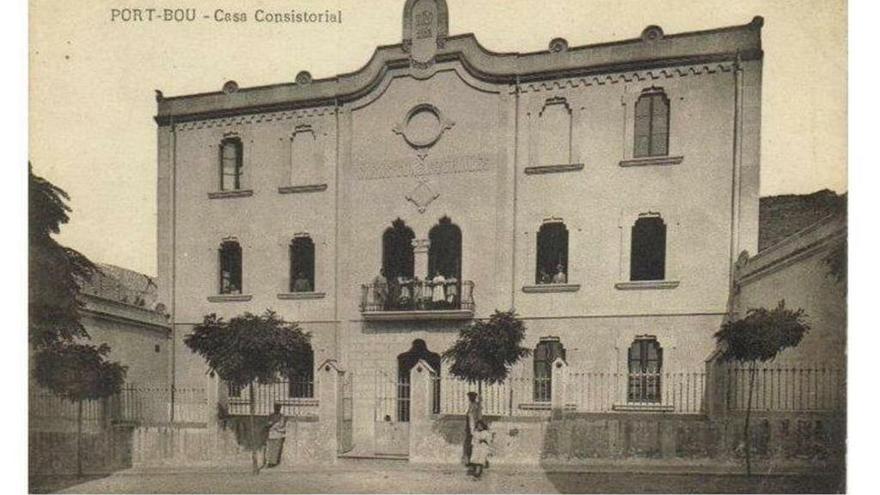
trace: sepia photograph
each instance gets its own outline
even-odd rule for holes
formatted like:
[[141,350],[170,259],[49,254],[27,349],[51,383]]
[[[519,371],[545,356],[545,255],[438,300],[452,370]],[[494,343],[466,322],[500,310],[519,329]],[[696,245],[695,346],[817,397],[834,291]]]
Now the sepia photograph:
[[574,1],[482,0],[203,0],[142,2],[28,0],[27,479],[30,493],[845,493],[847,489],[847,297],[848,289],[847,4],[845,0]]

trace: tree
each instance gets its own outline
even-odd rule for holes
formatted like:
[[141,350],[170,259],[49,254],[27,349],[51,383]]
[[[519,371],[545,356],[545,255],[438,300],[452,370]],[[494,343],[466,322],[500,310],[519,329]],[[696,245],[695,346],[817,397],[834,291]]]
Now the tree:
[[97,271],[97,267],[82,254],[73,249],[63,246],[53,239],[52,234],[60,233],[60,227],[69,221],[68,214],[71,210],[65,201],[70,201],[67,193],[34,173],[29,163],[29,341],[35,348],[49,345],[59,341],[71,341],[77,337],[89,337],[81,324],[79,312],[80,304],[76,297],[82,284]]
[[747,474],[751,475],[751,456],[750,421],[753,391],[758,363],[768,361],[774,358],[783,350],[798,345],[809,328],[803,309],[792,310],[785,308],[785,301],[781,299],[776,308],[769,310],[765,308],[749,309],[744,318],[725,322],[715,336],[721,348],[721,361],[735,361],[746,365],[748,372],[747,404],[744,431],[744,440]]
[[205,359],[211,372],[216,374],[229,385],[242,388],[249,385],[249,406],[250,440],[252,454],[253,474],[259,473],[255,432],[255,405],[254,388],[256,384],[270,384],[279,377],[305,373],[310,349],[310,334],[302,331],[296,323],[286,321],[269,309],[261,315],[255,315],[248,312],[226,321],[214,314],[205,315],[202,323],[194,328],[193,332],[185,337],[184,342],[191,350]]
[[481,395],[483,382],[491,384],[503,382],[507,378],[510,368],[522,358],[530,354],[530,350],[520,346],[525,334],[525,325],[512,310],[504,312],[496,311],[488,321],[476,321],[461,329],[458,339],[443,355],[442,359],[452,361],[449,372],[454,376],[470,383],[477,383]]
[[83,401],[102,399],[118,393],[124,381],[127,368],[116,362],[110,362],[106,360],[111,348],[105,344],[98,346],[62,341],[43,346],[36,352],[34,374],[37,383],[65,399],[77,403],[77,475],[82,476],[82,421]]

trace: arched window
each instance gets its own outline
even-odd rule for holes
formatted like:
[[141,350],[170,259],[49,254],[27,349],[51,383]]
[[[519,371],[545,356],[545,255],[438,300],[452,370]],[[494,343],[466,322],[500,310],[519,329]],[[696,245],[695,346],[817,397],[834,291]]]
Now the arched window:
[[567,283],[568,275],[568,231],[564,223],[557,221],[543,223],[537,235],[537,250],[535,279],[537,284],[558,283]]
[[540,142],[538,164],[545,165],[568,164],[571,160],[571,110],[565,98],[555,97],[547,100],[539,115]]
[[535,402],[550,402],[552,394],[552,363],[558,358],[565,360],[565,350],[558,337],[545,337],[540,339],[533,353],[534,379],[533,393]]
[[666,225],[660,216],[644,216],[638,218],[631,230],[631,253],[630,280],[637,281],[664,280],[665,276],[666,238]]
[[663,156],[668,154],[669,127],[669,100],[662,89],[653,87],[643,91],[642,95],[638,99],[635,105],[634,134],[635,138],[633,158],[656,156]]
[[383,251],[382,266],[387,280],[391,280],[401,276],[412,279],[414,275],[414,256],[412,242],[415,237],[414,232],[399,218],[393,222],[391,227],[385,230],[383,237]]
[[[410,370],[422,359],[437,372],[440,373],[441,367],[441,359],[440,355],[429,350],[424,340],[416,338],[407,352],[398,355],[398,386],[397,417],[399,422],[408,422],[410,417]],[[433,398],[432,403],[432,413],[439,413],[440,395],[440,381],[435,379],[432,383]]]
[[243,159],[243,145],[241,139],[236,137],[223,139],[220,146],[221,190],[225,191],[241,189],[242,183],[241,179],[242,175]]
[[661,390],[662,350],[656,338],[648,336],[640,336],[635,339],[628,352],[628,369],[629,373],[628,388],[628,401],[636,403],[661,403]]
[[300,367],[301,371],[290,376],[288,390],[289,396],[293,398],[314,398],[314,353],[311,344],[305,344],[308,346],[304,361]]
[[446,279],[454,278],[461,281],[462,235],[460,228],[451,222],[450,217],[444,216],[439,221],[429,232],[429,241],[428,276],[432,278],[441,273]]
[[317,146],[316,135],[314,131],[311,127],[303,126],[297,128],[290,141],[291,163],[291,184],[312,184],[318,182],[320,171],[321,162],[320,157],[320,151]]
[[219,251],[220,279],[220,294],[241,294],[242,290],[242,251],[239,242],[232,240],[222,242]]
[[294,237],[290,245],[290,292],[311,292],[315,290],[315,247],[311,238],[306,235]]

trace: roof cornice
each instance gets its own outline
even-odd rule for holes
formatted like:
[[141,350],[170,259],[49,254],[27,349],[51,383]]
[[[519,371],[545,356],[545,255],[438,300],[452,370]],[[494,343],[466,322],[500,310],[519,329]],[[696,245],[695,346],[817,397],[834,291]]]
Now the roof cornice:
[[[499,84],[510,84],[647,69],[737,60],[761,60],[763,56],[760,34],[764,19],[756,17],[748,24],[703,31],[666,35],[656,26],[647,27],[640,38],[568,48],[555,52],[549,50],[527,53],[495,53],[483,47],[472,33],[446,38],[443,48],[436,53],[435,63],[459,62],[468,73],[481,81]],[[379,46],[367,64],[357,71],[324,79],[309,80],[304,84],[286,83],[246,88],[224,91],[167,97],[157,90],[157,125],[167,125],[172,123],[258,113],[337,105],[358,99],[375,89],[390,70],[412,69],[410,57],[402,44]]]

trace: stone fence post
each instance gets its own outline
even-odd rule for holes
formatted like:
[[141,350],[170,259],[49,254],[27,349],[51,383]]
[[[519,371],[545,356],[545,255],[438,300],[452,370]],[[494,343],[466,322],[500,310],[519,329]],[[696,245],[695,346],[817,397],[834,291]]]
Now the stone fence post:
[[336,463],[339,449],[338,442],[338,427],[342,410],[340,403],[343,371],[339,369],[336,360],[328,359],[316,368],[317,372],[315,376],[317,383],[317,395],[319,402],[318,407],[319,415],[321,444],[325,447],[319,454],[322,459]]
[[705,389],[705,408],[706,414],[710,417],[715,417],[727,415],[727,407],[726,400],[727,392],[726,367],[718,358],[718,354],[716,351],[705,363],[706,378]]
[[422,444],[430,439],[431,431],[434,377],[438,374],[425,360],[419,360],[410,370],[410,421],[409,444],[410,462],[416,462],[431,453],[421,448]]
[[552,412],[551,417],[556,418],[561,417],[564,410],[568,384],[568,365],[562,358],[558,358],[552,363],[551,376],[551,408]]

